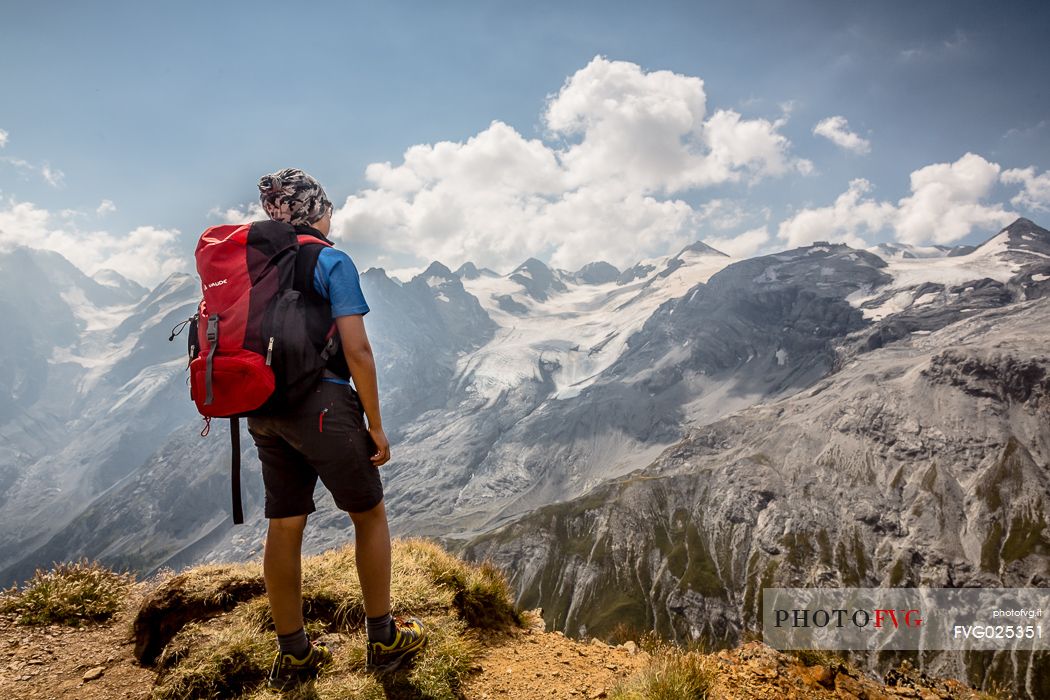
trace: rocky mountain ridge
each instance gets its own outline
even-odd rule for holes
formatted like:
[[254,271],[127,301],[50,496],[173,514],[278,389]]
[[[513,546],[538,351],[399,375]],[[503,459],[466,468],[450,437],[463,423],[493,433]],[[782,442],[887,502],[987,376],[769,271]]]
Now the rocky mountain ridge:
[[[551,505],[472,541],[465,551],[470,558],[492,558],[509,574],[523,605],[543,605],[548,623],[571,634],[602,634],[623,623],[686,640],[703,639],[731,645],[759,627],[761,589],[768,587],[819,586],[1050,587],[1050,349],[1050,301],[1040,298],[975,312],[936,331],[921,333],[847,359],[838,370],[792,396],[755,405],[691,431],[649,466],[609,482],[572,501]],[[1026,698],[1050,696],[1050,654],[1042,652],[1020,659],[1004,655],[934,655],[923,662],[926,671],[965,679],[983,688],[1003,683]]]
[[[970,253],[933,259],[888,260],[868,251],[820,244],[738,262],[700,243],[622,271],[602,265],[567,273],[530,260],[515,272],[523,281],[466,265],[454,273],[437,263],[404,284],[373,268],[361,276],[372,311],[366,322],[376,350],[388,430],[395,442],[395,461],[384,468],[395,531],[468,539],[550,504],[564,503],[646,466],[698,426],[713,423],[752,405],[788,396],[818,385],[829,373],[878,349],[876,333],[886,348],[977,313],[978,302],[1008,307],[1021,299],[1036,299],[1046,286],[1045,231],[1022,219]],[[243,449],[247,527],[232,529],[228,520],[228,445],[221,423],[202,441],[194,410],[186,399],[181,344],[167,344],[168,330],[191,313],[198,293],[193,278],[176,276],[121,312],[121,306],[82,307],[82,330],[61,336],[77,316],[43,334],[31,384],[45,389],[1,428],[6,454],[0,466],[0,523],[18,523],[0,543],[0,568],[6,581],[27,576],[38,565],[83,554],[140,570],[256,556],[261,543],[261,486],[251,446]],[[348,540],[347,521],[324,495],[313,518],[306,549],[317,552]],[[935,296],[925,284],[943,285]]]

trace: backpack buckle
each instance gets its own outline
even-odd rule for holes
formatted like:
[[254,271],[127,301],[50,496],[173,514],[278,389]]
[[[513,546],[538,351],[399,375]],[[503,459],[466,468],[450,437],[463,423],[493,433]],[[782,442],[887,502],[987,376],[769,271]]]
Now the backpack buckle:
[[215,344],[218,338],[218,328],[219,316],[216,314],[209,316],[207,324],[206,333],[207,339],[210,345]]

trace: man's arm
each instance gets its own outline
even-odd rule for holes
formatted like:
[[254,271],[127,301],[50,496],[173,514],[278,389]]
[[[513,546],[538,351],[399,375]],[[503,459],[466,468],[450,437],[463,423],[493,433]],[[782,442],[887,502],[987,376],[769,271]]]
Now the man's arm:
[[371,347],[366,332],[362,314],[346,315],[335,318],[342,345],[342,349],[367,418],[367,428],[378,450],[370,458],[377,468],[390,460],[389,442],[383,429],[380,411],[375,363]]

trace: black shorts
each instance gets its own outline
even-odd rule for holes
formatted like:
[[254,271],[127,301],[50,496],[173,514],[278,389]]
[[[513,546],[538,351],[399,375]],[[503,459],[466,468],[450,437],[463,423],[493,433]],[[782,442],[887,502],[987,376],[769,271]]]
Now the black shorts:
[[363,407],[356,392],[351,386],[321,380],[316,389],[296,406],[278,414],[248,418],[248,429],[258,449],[265,489],[265,517],[280,518],[309,514],[316,510],[313,494],[318,477],[333,496],[337,507],[351,513],[369,511],[383,500],[383,489],[378,469],[369,458],[375,451],[375,445],[365,427]]

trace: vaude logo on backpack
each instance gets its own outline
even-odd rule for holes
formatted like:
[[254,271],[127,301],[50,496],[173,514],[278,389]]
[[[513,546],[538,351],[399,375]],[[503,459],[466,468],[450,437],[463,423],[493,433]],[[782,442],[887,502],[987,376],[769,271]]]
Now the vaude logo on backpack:
[[[332,244],[317,236],[299,233],[294,226],[272,220],[245,224],[214,226],[203,232],[194,254],[203,294],[197,313],[184,324],[189,326],[188,348],[191,396],[202,416],[230,418],[233,444],[234,522],[242,523],[239,482],[239,417],[264,413],[299,400],[315,387],[337,345],[333,324],[326,338],[311,338],[308,333],[307,309],[301,285],[312,284],[312,278],[296,281],[297,272],[302,277],[313,267],[301,265],[300,251]],[[311,251],[315,262],[319,248]],[[178,334],[174,329],[169,341]]]

